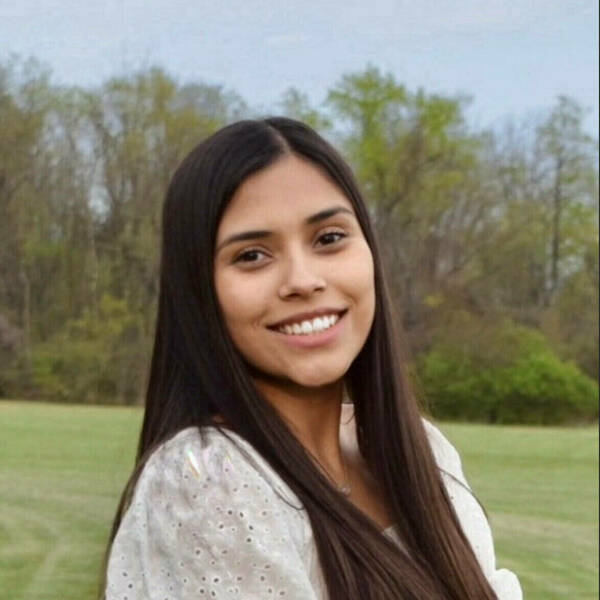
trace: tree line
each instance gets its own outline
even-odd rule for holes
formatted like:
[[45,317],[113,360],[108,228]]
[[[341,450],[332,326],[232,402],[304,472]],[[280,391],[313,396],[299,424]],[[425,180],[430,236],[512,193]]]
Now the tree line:
[[[439,416],[498,422],[554,422],[598,418],[598,142],[584,130],[585,109],[568,96],[559,96],[543,115],[506,121],[501,128],[476,130],[465,119],[468,99],[412,90],[372,65],[361,71],[345,75],[332,86],[321,106],[313,106],[304,92],[292,87],[281,97],[277,112],[308,122],[342,151],[355,170],[383,244],[393,295],[403,322],[414,380],[425,403]],[[142,401],[156,312],[161,207],[168,180],[180,160],[197,142],[229,122],[261,115],[234,91],[201,82],[183,84],[158,67],[110,79],[93,88],[55,86],[49,71],[32,60],[13,59],[0,65],[0,396],[133,405]]]

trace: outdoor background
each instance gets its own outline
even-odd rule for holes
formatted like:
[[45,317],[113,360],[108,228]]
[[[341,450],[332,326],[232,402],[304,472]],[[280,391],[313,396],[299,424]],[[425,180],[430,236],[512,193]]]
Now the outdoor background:
[[384,247],[394,298],[405,328],[415,385],[423,403],[461,452],[466,475],[489,512],[500,563],[518,573],[528,598],[596,598],[598,589],[598,8],[593,1],[387,2],[230,2],[220,10],[205,2],[0,2],[0,599],[93,598],[103,550],[118,497],[132,467],[152,340],[157,298],[161,205],[167,183],[176,165],[197,142],[234,120],[282,113],[308,122],[341,150],[356,172]]

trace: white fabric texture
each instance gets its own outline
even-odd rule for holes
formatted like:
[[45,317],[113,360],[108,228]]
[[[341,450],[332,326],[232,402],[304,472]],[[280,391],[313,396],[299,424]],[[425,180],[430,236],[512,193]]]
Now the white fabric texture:
[[[106,600],[172,600],[223,599],[264,600],[274,598],[292,600],[327,600],[327,593],[309,520],[298,498],[250,444],[236,434],[228,432],[239,447],[213,427],[205,427],[200,434],[196,428],[185,429],[157,449],[147,462],[138,481],[131,504],[124,516],[114,541],[108,563]],[[521,588],[515,575],[505,569],[497,570],[491,530],[480,506],[467,489],[458,453],[435,426],[425,421],[430,443],[464,531],[471,543],[484,572],[500,600],[522,600]],[[399,544],[399,538],[392,527],[383,532]],[[239,448],[243,448],[253,460],[248,459]],[[274,490],[278,491],[291,505],[282,500]]]

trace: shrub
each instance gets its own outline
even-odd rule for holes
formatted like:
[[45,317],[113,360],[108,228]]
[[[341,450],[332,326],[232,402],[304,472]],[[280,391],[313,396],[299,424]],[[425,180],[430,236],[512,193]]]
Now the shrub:
[[468,340],[469,327],[463,328],[453,341],[451,328],[444,332],[430,350],[418,362],[417,373],[429,405],[434,415],[443,418],[502,423],[530,423],[553,424],[598,419],[598,384],[581,372],[574,363],[561,361],[554,353],[540,333],[504,320],[495,325],[481,324],[480,329],[483,335]]
[[127,307],[124,301],[105,295],[99,304],[98,313],[94,316],[89,310],[80,318],[67,322],[59,334],[48,342],[35,346],[32,357],[33,394],[44,399],[71,402],[92,403],[96,402],[132,404],[140,397],[147,359],[140,321]]

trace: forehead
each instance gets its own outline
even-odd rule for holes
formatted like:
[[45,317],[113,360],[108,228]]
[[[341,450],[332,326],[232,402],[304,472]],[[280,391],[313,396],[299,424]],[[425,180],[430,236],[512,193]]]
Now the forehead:
[[275,163],[247,178],[236,191],[224,213],[219,228],[219,239],[231,229],[241,227],[265,227],[304,221],[306,217],[335,205],[344,206],[354,211],[351,203],[333,181],[318,167],[306,160],[291,155],[286,156]]

